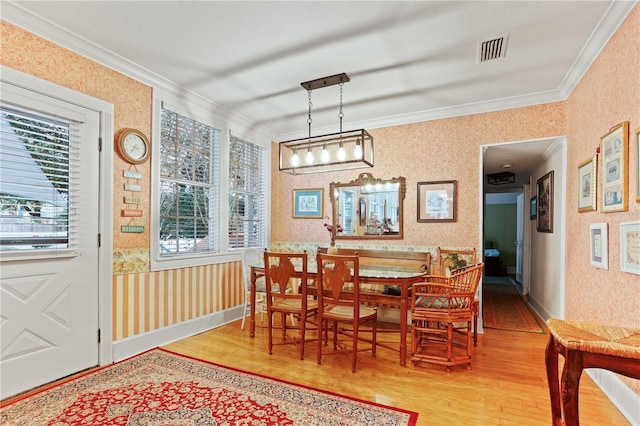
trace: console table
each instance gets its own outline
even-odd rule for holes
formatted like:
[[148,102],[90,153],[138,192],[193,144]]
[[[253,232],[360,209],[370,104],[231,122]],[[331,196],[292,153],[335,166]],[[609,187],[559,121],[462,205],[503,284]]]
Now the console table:
[[[551,335],[545,351],[545,362],[551,402],[552,422],[553,426],[579,426],[578,401],[579,382],[583,368],[600,368],[640,380],[640,329],[634,329],[567,321],[556,319],[548,319],[547,324]],[[562,355],[565,360],[560,384],[558,375],[558,354]]]

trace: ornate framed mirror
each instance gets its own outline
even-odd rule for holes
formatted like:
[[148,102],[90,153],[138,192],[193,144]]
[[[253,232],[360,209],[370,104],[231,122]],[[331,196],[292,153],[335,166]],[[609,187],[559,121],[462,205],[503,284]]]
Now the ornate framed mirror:
[[330,198],[332,205],[332,213],[333,223],[338,223],[342,225],[344,231],[336,236],[336,239],[403,239],[403,203],[406,191],[405,177],[396,177],[386,180],[375,178],[369,173],[361,173],[358,178],[348,183],[331,182],[330,187]]

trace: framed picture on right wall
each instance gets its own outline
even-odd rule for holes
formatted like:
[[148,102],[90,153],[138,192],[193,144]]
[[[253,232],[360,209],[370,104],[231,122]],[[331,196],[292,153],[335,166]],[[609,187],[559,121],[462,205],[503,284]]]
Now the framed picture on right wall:
[[621,269],[622,271],[640,275],[640,221],[633,222],[625,222],[620,224],[620,249]]
[[602,156],[601,169],[601,175],[602,189],[601,194],[602,204],[602,212],[628,211],[628,144],[629,122],[625,121],[610,129],[610,131],[601,138],[600,156]]

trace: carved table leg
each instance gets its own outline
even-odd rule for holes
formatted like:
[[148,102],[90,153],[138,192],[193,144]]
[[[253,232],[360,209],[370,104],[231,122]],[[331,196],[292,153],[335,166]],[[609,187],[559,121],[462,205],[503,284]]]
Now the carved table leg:
[[565,426],[579,426],[579,421],[578,402],[579,384],[583,368],[583,357],[582,352],[569,350],[565,357],[565,363],[562,375],[562,402],[564,414],[564,422]]
[[549,340],[545,352],[545,359],[547,378],[550,396],[552,420],[552,425],[559,426],[563,424],[562,417],[560,395],[560,387],[558,373],[558,352],[553,334],[550,334]]

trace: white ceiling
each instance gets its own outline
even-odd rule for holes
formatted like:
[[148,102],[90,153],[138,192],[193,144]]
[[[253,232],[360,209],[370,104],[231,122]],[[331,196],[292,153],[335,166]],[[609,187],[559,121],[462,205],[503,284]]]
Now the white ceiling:
[[[637,1],[287,1],[182,1],[2,1],[2,18],[143,81],[177,86],[207,98],[225,109],[241,115],[272,133],[279,140],[307,135],[308,96],[299,83],[344,72],[352,79],[344,85],[344,129],[373,128],[564,100]],[[312,131],[314,135],[338,131],[339,87],[333,86],[312,91]],[[507,36],[505,58],[478,63],[478,43],[500,36]],[[34,18],[31,11],[47,21]]]

